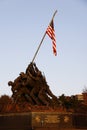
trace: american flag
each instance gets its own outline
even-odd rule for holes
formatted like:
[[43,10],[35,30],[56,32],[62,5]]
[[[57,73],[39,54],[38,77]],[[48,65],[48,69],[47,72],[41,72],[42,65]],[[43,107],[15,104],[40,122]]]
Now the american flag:
[[46,33],[47,35],[48,33],[48,35],[52,40],[52,44],[53,52],[55,56],[57,55],[56,44],[56,42],[55,33],[53,19],[47,28]]

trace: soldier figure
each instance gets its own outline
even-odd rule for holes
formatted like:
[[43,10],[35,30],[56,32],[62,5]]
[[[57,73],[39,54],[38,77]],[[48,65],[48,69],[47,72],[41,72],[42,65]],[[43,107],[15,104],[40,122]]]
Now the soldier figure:
[[55,95],[53,95],[53,94],[49,88],[49,87],[46,81],[45,76],[42,75],[41,71],[37,68],[36,64],[31,62],[28,66],[25,73],[23,72],[20,73],[19,77],[18,77],[13,81],[15,82],[9,81],[8,84],[9,86],[13,86],[12,87],[11,89],[13,94],[12,96],[15,101],[21,101],[22,99],[24,100],[25,98],[25,102],[27,100],[30,104],[37,105],[44,105],[48,106],[50,105],[52,100],[55,99],[57,99]]

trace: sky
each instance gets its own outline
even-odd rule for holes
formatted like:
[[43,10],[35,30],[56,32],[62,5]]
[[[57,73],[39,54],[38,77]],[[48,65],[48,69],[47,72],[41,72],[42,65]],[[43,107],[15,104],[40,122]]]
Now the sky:
[[36,57],[34,61],[41,72],[45,75],[46,79],[47,82],[50,87],[50,90],[57,96],[61,96],[59,95],[64,94],[68,96],[71,95],[81,94],[84,88],[84,86],[87,86],[87,1],[85,0],[49,0],[51,1],[43,0],[44,1],[39,0],[35,1],[36,0],[0,0],[0,96],[5,94],[10,96],[12,95],[11,88],[12,87],[8,86],[8,81],[13,81],[19,76],[20,72],[25,72],[26,69],[32,60],[39,44],[56,9],[58,11],[54,19],[54,25],[56,38],[57,52],[57,56],[53,56],[52,46],[52,42],[50,38],[46,35],[44,40]]

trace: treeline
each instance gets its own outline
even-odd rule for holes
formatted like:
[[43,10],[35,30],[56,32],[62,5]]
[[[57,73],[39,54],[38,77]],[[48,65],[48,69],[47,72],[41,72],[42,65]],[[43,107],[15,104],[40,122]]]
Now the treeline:
[[21,112],[28,112],[34,110],[32,111],[40,110],[38,111],[43,110],[56,110],[61,111],[61,110],[63,111],[77,113],[85,113],[86,115],[87,111],[87,107],[86,103],[85,105],[83,101],[79,101],[76,97],[77,96],[74,96],[68,97],[63,94],[62,95],[58,97],[58,104],[57,106],[59,107],[53,108],[51,107],[50,109],[50,106],[34,106],[34,105],[32,106],[28,101],[18,102],[14,102],[11,96],[10,98],[8,95],[2,95],[0,98],[0,113],[6,113]]
[[16,102],[14,102],[11,96],[10,98],[8,95],[2,95],[0,98],[0,113],[7,113],[20,112],[26,112],[31,110],[30,104],[26,102],[20,102],[22,103]]
[[81,113],[87,113],[87,104],[84,103],[84,100],[77,100],[79,99],[75,96],[72,96],[68,97],[70,96],[65,96],[63,93],[59,98],[60,103],[62,107],[68,111],[73,111],[71,112],[78,113],[76,112]]

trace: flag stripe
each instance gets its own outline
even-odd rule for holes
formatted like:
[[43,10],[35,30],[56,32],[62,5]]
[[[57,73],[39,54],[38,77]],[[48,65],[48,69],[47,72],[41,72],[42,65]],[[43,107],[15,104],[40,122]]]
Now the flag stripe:
[[52,39],[52,28],[49,26],[48,25],[47,32],[48,36]]

